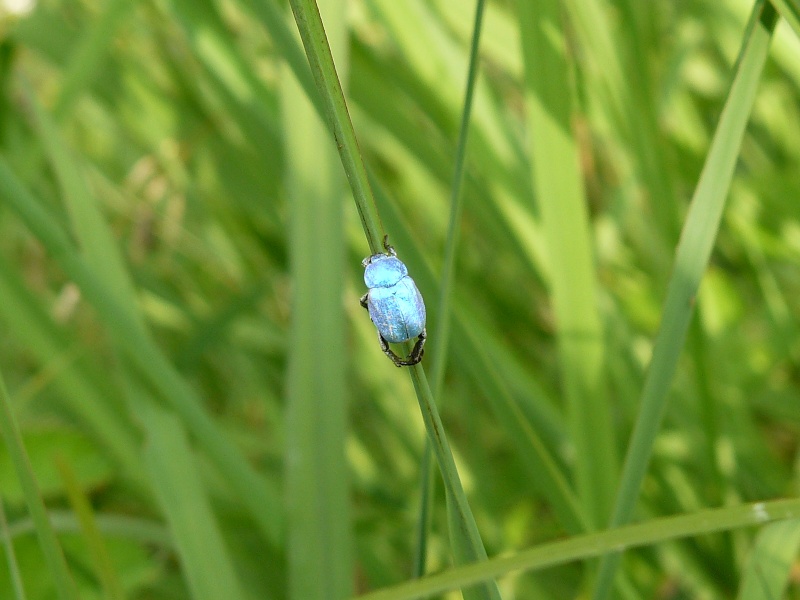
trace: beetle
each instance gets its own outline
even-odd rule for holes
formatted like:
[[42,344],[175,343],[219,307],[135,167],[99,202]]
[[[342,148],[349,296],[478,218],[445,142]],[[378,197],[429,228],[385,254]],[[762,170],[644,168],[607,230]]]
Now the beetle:
[[[375,254],[365,258],[361,263],[365,267],[364,280],[369,290],[360,298],[360,304],[368,311],[370,318],[376,327],[381,348],[397,367],[411,366],[420,362],[423,356],[426,337],[426,311],[423,299],[405,264],[399,260],[393,247],[388,244],[388,235],[383,243],[386,252]],[[408,341],[416,337],[417,340],[411,353],[404,359],[396,355],[389,346],[389,342],[396,343]]]

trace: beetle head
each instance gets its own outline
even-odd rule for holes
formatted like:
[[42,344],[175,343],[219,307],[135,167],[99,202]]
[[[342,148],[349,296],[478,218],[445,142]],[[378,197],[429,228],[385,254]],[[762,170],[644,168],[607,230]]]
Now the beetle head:
[[390,287],[396,284],[404,277],[408,275],[408,270],[404,263],[393,255],[377,254],[364,259],[362,263],[365,267],[364,281],[368,288],[385,287]]

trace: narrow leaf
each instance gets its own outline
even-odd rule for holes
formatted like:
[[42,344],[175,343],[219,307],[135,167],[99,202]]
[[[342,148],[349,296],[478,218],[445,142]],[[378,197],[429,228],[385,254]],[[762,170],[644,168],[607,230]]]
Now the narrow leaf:
[[566,396],[575,448],[576,476],[583,512],[591,524],[602,522],[609,515],[617,469],[611,417],[605,388],[603,335],[595,293],[597,283],[593,264],[591,231],[578,160],[578,150],[572,131],[571,89],[569,79],[570,66],[566,59],[560,3],[556,0],[545,0],[536,4],[524,1],[518,2],[525,63],[526,103],[531,153],[533,185],[541,211],[549,258],[562,386]]
[[784,592],[796,558],[800,549],[800,521],[793,520],[771,524],[761,530],[744,571],[742,583],[737,596],[738,600],[773,600],[784,597]]
[[4,379],[0,373],[0,432],[7,448],[24,492],[26,502],[35,525],[38,538],[59,599],[64,600],[78,600],[78,593],[69,571],[61,548],[47,514],[45,506],[36,481],[28,455],[24,447],[20,430],[12,409],[11,401],[5,386]]
[[[761,1],[755,4],[737,64],[737,71],[691,203],[676,254],[673,274],[668,287],[660,328],[655,341],[652,358],[641,395],[640,410],[629,445],[611,524],[615,527],[630,521],[633,517],[637,497],[648,466],[653,447],[665,410],[670,385],[687,333],[693,311],[694,299],[707,266],[719,226],[743,136],[756,93],[777,16],[772,6]],[[620,557],[616,554],[604,557],[594,595],[595,600],[607,598]]]
[[[234,600],[244,600],[228,551],[197,470],[197,465],[181,425],[177,418],[160,409],[153,407],[144,410],[148,434],[144,452],[146,465],[152,478],[161,509],[166,516],[176,544],[185,576],[194,600],[218,600],[222,598]],[[165,462],[161,457],[170,457]]]
[[[287,161],[286,185],[291,204],[289,243],[293,284],[291,328],[287,374],[286,433],[286,493],[289,597],[302,600],[347,598],[352,592],[352,563],[349,486],[345,447],[348,411],[345,391],[346,345],[342,297],[345,277],[345,247],[342,198],[345,194],[345,184],[336,150],[328,141],[326,128],[301,88],[287,70],[283,81],[282,100]],[[347,62],[345,4],[339,0],[327,0],[320,5],[326,16],[330,41],[340,71],[345,70]]]
[[704,511],[675,517],[662,518],[635,525],[577,536],[568,539],[540,545],[509,556],[493,558],[487,561],[451,569],[442,573],[415,580],[382,590],[358,596],[358,600],[407,600],[430,597],[434,594],[514,573],[539,570],[570,562],[583,560],[616,551],[657,544],[666,541],[759,525],[773,521],[781,521],[800,518],[800,500],[792,499],[757,503]]

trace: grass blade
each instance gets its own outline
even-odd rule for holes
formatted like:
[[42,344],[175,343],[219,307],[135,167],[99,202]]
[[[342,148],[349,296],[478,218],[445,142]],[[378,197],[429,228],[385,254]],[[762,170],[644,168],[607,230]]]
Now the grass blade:
[[375,205],[366,170],[362,161],[358,144],[338,77],[318,8],[314,0],[291,0],[290,4],[301,36],[316,84],[321,96],[326,118],[333,133],[344,169],[351,187],[371,254],[375,254],[383,251],[384,231]]
[[181,423],[177,418],[151,404],[143,411],[148,435],[144,449],[145,462],[151,476],[162,511],[166,515],[181,561],[186,579],[194,600],[216,600],[223,598],[234,600],[244,600],[233,566],[198,472],[196,463]]
[[771,3],[779,13],[790,25],[796,35],[800,37],[800,2],[797,0],[771,0]]
[[[175,550],[175,541],[170,535],[168,530],[162,522],[147,518],[141,518],[118,514],[96,514],[95,519],[101,532],[110,537],[118,537],[142,542],[171,552]],[[55,530],[64,533],[80,533],[80,524],[72,511],[58,510],[51,510],[48,514]],[[20,518],[9,526],[9,534],[12,539],[21,536],[26,535],[35,530],[32,520],[27,518]]]
[[[27,86],[23,85],[23,93],[32,111],[39,140],[54,171],[77,236],[94,271],[105,280],[110,290],[115,290],[118,301],[135,298],[134,289],[125,269],[122,258],[80,170],[72,159],[52,118],[40,105]],[[66,377],[72,380],[68,388],[75,399],[71,405],[81,418],[90,423],[118,459],[122,461],[140,483],[142,469],[138,455],[138,443],[133,434],[133,427],[123,421],[118,412],[109,409],[107,403],[88,385],[73,374],[71,369],[66,369]],[[15,305],[16,311],[7,306],[10,320],[19,320],[24,314],[26,340],[38,339],[36,346],[43,361],[60,351],[55,349],[66,344],[56,331],[42,326],[50,319],[24,299],[29,293],[15,281],[12,269],[2,268],[0,285],[8,292],[7,300]]]
[[277,545],[282,535],[277,493],[245,460],[236,447],[230,443],[202,408],[202,404],[193,391],[175,370],[152,339],[143,333],[134,317],[116,302],[114,294],[103,285],[73,248],[67,235],[42,207],[40,202],[21,185],[4,159],[0,158],[0,195],[19,216],[63,268],[97,310],[114,339],[133,366],[163,398],[171,404],[248,508],[267,539]]
[[[437,326],[432,337],[432,358],[431,376],[433,383],[433,397],[442,399],[443,395],[443,385],[448,351],[451,317],[451,300],[454,285],[455,265],[458,252],[461,214],[462,210],[462,188],[470,119],[479,59],[478,53],[485,0],[478,0],[476,4],[474,25],[470,48],[469,64],[464,102],[458,137],[451,190],[449,220],[441,279],[440,283]],[[427,439],[421,467],[421,481],[419,517],[413,572],[415,577],[421,576],[425,570],[427,539],[430,527],[431,505],[433,501],[433,474],[432,464],[433,456],[430,445],[430,439]]]
[[64,600],[78,600],[78,593],[67,566],[63,553],[49,519],[26,451],[23,444],[19,426],[14,416],[9,395],[6,388],[4,379],[0,373],[0,434],[4,440],[14,467],[23,489],[27,505],[35,525],[38,538],[59,599]]
[[64,484],[70,503],[79,523],[96,571],[97,578],[100,582],[105,598],[112,600],[122,600],[125,596],[118,576],[115,570],[102,536],[97,525],[91,504],[83,490],[72,466],[62,455],[56,455],[56,465]]
[[533,184],[541,211],[549,256],[553,307],[555,314],[562,386],[568,403],[573,442],[576,450],[576,474],[578,493],[585,516],[594,524],[602,522],[609,514],[617,470],[610,414],[605,388],[603,335],[595,295],[596,286],[588,212],[579,169],[577,147],[572,132],[571,88],[569,81],[569,65],[566,61],[560,3],[555,0],[546,0],[537,4],[521,1],[518,5],[525,63],[526,103],[531,153]]
[[434,397],[440,397],[443,385],[449,336],[451,311],[451,299],[453,294],[456,260],[458,255],[460,232],[460,218],[463,204],[461,191],[464,177],[464,168],[469,135],[469,124],[478,69],[478,53],[485,0],[478,0],[476,6],[474,30],[471,43],[468,76],[456,150],[450,200],[450,209],[446,243],[440,283],[437,326],[432,342],[434,358],[431,369],[431,376],[433,383]]
[[[667,395],[687,333],[693,309],[693,301],[708,263],[725,204],[741,143],[753,103],[777,16],[772,6],[761,1],[755,5],[737,64],[736,73],[691,204],[676,253],[674,271],[667,291],[660,328],[654,344],[653,354],[641,395],[640,410],[628,449],[611,525],[615,527],[630,521],[666,406]],[[595,600],[607,597],[621,555],[615,554],[604,557],[594,595]]]
[[[346,347],[342,301],[345,266],[345,247],[342,198],[345,191],[339,160],[332,145],[328,144],[327,130],[302,88],[293,77],[285,77],[282,91],[284,128],[292,134],[286,136],[286,185],[291,202],[289,241],[293,287],[292,319],[287,372],[286,436],[286,489],[289,597],[303,600],[345,598],[352,594],[352,572],[348,469],[345,454],[348,415],[345,388],[346,353],[335,350]],[[329,38],[340,70],[346,69],[347,57],[345,7],[341,0],[328,0],[319,5],[325,14]]]
[[439,574],[412,581],[386,589],[358,596],[358,600],[409,600],[421,598],[481,581],[523,571],[534,571],[569,562],[585,560],[624,548],[634,548],[656,544],[665,541],[760,525],[773,521],[781,521],[800,518],[800,500],[792,499],[758,503],[701,511],[696,513],[658,519],[644,523],[574,537],[537,546],[510,556],[497,557],[484,562],[455,568]]
[[96,74],[111,47],[111,43],[119,27],[136,6],[136,0],[114,0],[106,5],[103,14],[92,26],[88,33],[82,32],[80,40],[63,73],[62,85],[55,103],[54,113],[61,119],[68,113],[83,90],[90,84],[92,79]]
[[[316,83],[322,97],[328,121],[334,135],[345,172],[348,178],[371,252],[383,252],[384,236],[365,166],[362,161],[354,131],[318,9],[314,0],[291,0],[292,9]],[[439,463],[450,505],[455,511],[450,517],[453,549],[456,560],[482,560],[486,558],[486,552],[469,506],[422,366],[418,364],[408,368],[412,379],[428,434],[434,446],[434,453]],[[485,598],[499,598],[498,587],[493,583],[482,586],[476,593]]]
[[[106,401],[104,389],[96,383],[102,379],[97,371],[88,369],[82,360],[68,368],[61,369],[54,382],[62,394],[65,407],[87,426],[93,435],[124,468],[125,474],[143,487],[144,475],[138,448],[139,443],[133,426],[125,421],[120,411]],[[9,330],[20,339],[25,340],[27,346],[41,365],[50,365],[64,360],[75,352],[67,336],[53,323],[51,318],[21,281],[16,269],[4,259],[0,258],[0,295],[3,299],[0,309]]]
[[[455,562],[462,563],[484,561],[488,558],[460,480],[449,444],[423,369],[418,364],[409,368],[428,435],[432,443],[432,450],[437,459],[442,474],[448,506],[448,518]],[[465,598],[478,598],[499,599],[501,594],[493,581],[474,589],[462,590]]]
[[[465,365],[467,371],[475,376],[474,382],[483,392],[495,416],[516,446],[524,466],[529,472],[528,483],[548,500],[557,514],[562,525],[570,532],[576,533],[586,528],[579,504],[553,454],[552,446],[545,444],[542,436],[522,409],[491,359],[486,342],[481,335],[487,332],[476,330],[472,313],[465,310],[458,305],[468,305],[466,299],[459,299],[455,306],[454,332],[459,342],[456,348],[460,362]],[[415,277],[423,289],[436,289],[436,279],[431,269],[427,268],[417,241],[399,215],[395,206],[386,199],[380,189],[375,187],[381,209],[392,227],[395,237],[417,267]]]
[[2,534],[4,549],[14,592],[14,600],[25,600],[26,597],[19,566],[13,544],[13,540],[10,534],[4,506],[4,501],[0,496],[0,534]]
[[784,597],[784,592],[796,557],[800,548],[800,521],[793,520],[770,524],[760,532],[747,564],[737,598],[741,600],[773,600]]
[[[182,457],[188,462],[189,451],[182,426],[177,422],[169,424],[176,448],[164,447],[163,430],[166,418],[147,418],[141,420],[151,447],[158,447],[149,454],[149,470],[156,492],[163,499],[165,493],[172,496],[169,501],[162,502],[162,508],[173,528],[182,557],[185,572],[196,597],[213,598],[230,584],[229,593],[236,597],[238,588],[227,553],[207,502],[202,484],[188,476],[172,481],[166,492],[160,486],[174,467],[174,463]],[[30,102],[34,109],[47,155],[54,168],[71,221],[85,260],[101,284],[115,295],[114,299],[130,318],[140,336],[147,337],[147,328],[135,301],[136,293],[123,259],[103,215],[80,170],[71,158],[57,128],[48,115],[31,96]],[[108,598],[122,598],[122,592],[103,547],[102,541],[92,524],[91,511],[81,505],[80,490],[73,489],[71,500],[83,522],[86,537]],[[158,410],[151,395],[142,391],[134,398],[131,390],[138,387],[128,365],[121,368],[130,408],[150,416]],[[193,509],[203,513],[190,537],[181,526],[187,507],[196,504]],[[208,574],[216,566],[218,576],[211,582]],[[191,549],[203,548],[201,556]],[[69,482],[68,473],[63,478]]]
[[126,308],[143,332],[146,327],[132,300],[136,297],[133,284],[128,274],[121,254],[95,198],[90,189],[80,168],[72,158],[53,119],[39,104],[33,95],[27,90],[27,100],[33,111],[37,128],[48,159],[54,170],[76,239],[86,262],[108,289],[113,291],[118,302],[126,304]]

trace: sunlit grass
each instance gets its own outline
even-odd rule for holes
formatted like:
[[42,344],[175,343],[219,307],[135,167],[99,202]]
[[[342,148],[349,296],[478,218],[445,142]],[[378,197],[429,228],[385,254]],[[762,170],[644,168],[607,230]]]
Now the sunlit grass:
[[[5,382],[0,492],[15,551],[0,562],[0,598],[71,596],[145,598],[322,598],[377,593],[386,598],[409,598],[494,578],[500,597],[570,598],[613,591],[623,597],[795,597],[800,386],[796,373],[800,304],[800,105],[800,7],[795,0],[777,0],[778,28],[746,25],[756,2],[600,2],[486,2],[467,146],[458,144],[476,3],[412,0],[320,3],[344,93],[343,102],[311,68],[288,7],[266,0],[68,1],[37,3],[29,14],[0,13],[0,369]],[[450,314],[449,343],[430,338],[422,368],[447,365],[430,381],[443,412],[439,420],[422,369],[397,369],[383,355],[359,298],[364,291],[360,260],[379,249],[385,231],[428,302],[428,334],[441,330],[439,306]],[[433,440],[442,435],[433,487],[426,561],[414,566],[426,427]],[[449,229],[456,157],[466,156],[458,230]],[[596,558],[625,546],[617,570],[608,557],[598,587]],[[18,427],[40,491],[27,478]],[[338,149],[320,115],[337,121]],[[42,501],[53,521],[54,537],[36,508]],[[342,129],[345,104],[354,130]],[[630,521],[630,530],[603,531]]]

